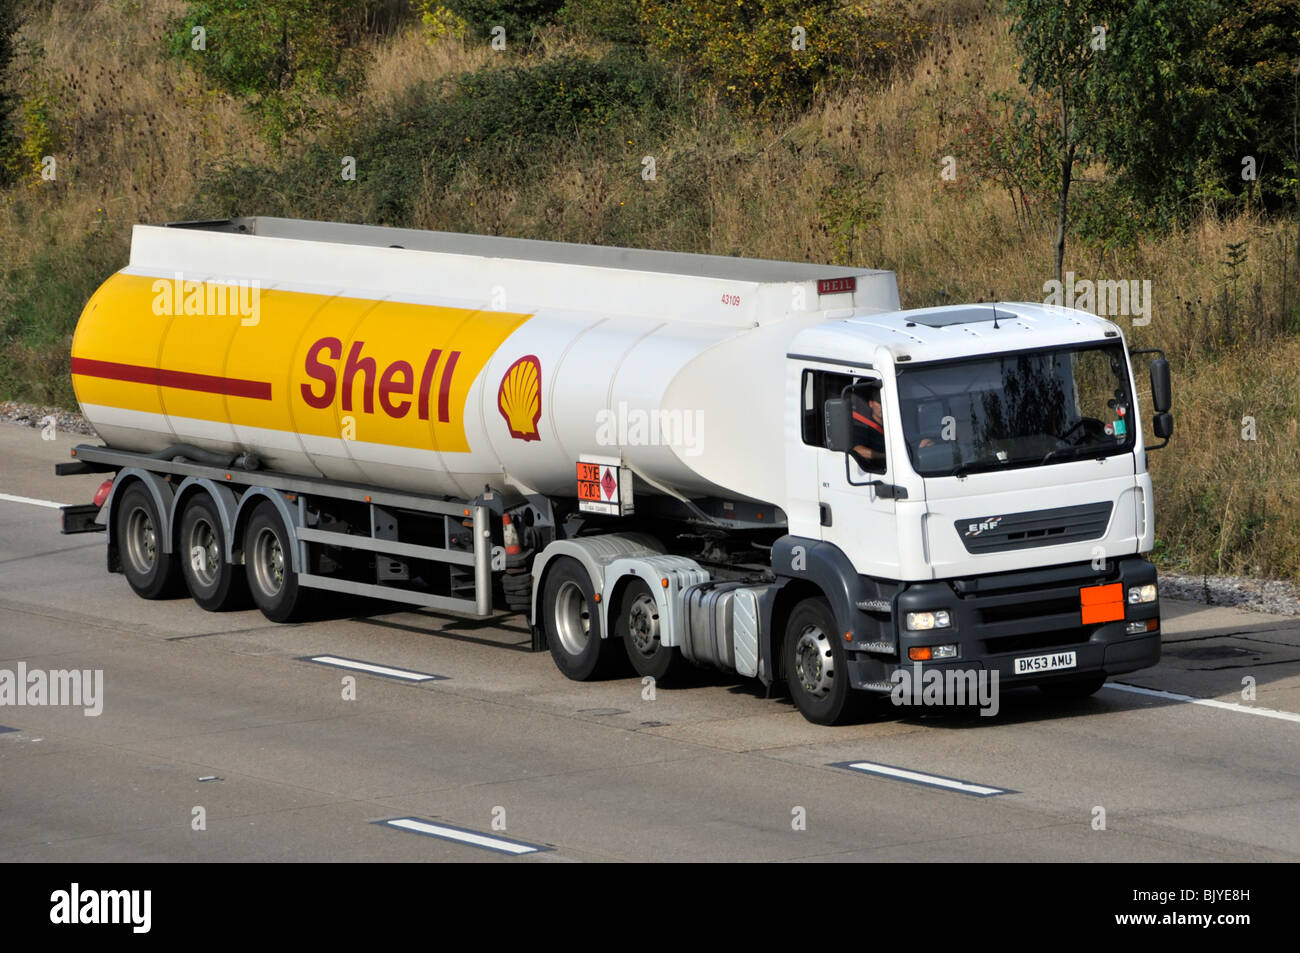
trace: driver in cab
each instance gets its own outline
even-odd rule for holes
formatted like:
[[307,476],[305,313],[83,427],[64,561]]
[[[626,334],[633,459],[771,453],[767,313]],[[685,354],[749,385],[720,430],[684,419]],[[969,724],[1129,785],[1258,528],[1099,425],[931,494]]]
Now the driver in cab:
[[[876,472],[884,472],[886,467],[885,437],[883,427],[883,416],[879,389],[852,392],[851,404],[854,444],[851,453],[863,469]],[[935,440],[923,437],[917,446],[924,447],[935,445]]]
[[884,472],[886,459],[882,409],[879,389],[854,391],[851,396],[851,407],[854,445],[851,452],[863,469]]

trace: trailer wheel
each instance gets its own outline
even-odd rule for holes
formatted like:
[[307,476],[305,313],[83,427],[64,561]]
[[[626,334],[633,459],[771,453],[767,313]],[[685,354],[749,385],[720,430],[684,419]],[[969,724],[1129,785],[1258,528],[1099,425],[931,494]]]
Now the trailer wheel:
[[1041,683],[1039,687],[1042,692],[1050,698],[1061,700],[1076,700],[1088,697],[1100,690],[1106,681],[1106,675],[1102,673],[1095,673],[1087,676],[1074,677]]
[[152,496],[142,483],[134,482],[124,492],[116,507],[115,534],[123,572],[135,593],[145,599],[158,599],[177,594],[178,566],[175,554],[164,552],[162,522]]
[[681,653],[677,648],[662,646],[659,610],[650,587],[640,579],[633,579],[626,586],[616,607],[613,635],[623,641],[627,656],[638,675],[652,677],[661,682],[670,680],[682,670]]
[[542,625],[552,657],[560,671],[570,679],[584,681],[602,676],[608,671],[615,646],[611,646],[601,635],[599,610],[590,578],[578,560],[562,556],[548,569],[543,594]]
[[203,609],[214,612],[229,609],[241,603],[248,592],[244,575],[224,559],[225,539],[220,516],[211,498],[205,492],[197,492],[186,502],[181,518],[178,554],[186,585],[195,602]]
[[244,537],[245,573],[249,590],[255,604],[269,620],[276,622],[290,622],[300,609],[300,589],[297,578],[292,568],[291,538],[273,504],[264,501],[256,507],[249,520]]
[[845,652],[837,635],[837,629],[831,609],[823,598],[811,598],[798,603],[790,614],[782,647],[783,661],[787,684],[794,702],[806,719],[814,724],[833,725],[848,720],[857,710],[860,696],[852,692],[849,683]]

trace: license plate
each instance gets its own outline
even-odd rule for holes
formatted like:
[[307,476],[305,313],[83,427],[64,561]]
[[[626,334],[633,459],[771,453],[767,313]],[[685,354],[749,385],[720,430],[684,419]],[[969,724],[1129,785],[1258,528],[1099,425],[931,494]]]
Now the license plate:
[[1014,675],[1020,675],[1031,674],[1073,668],[1077,665],[1076,653],[1071,651],[1037,656],[1015,658],[1014,663]]

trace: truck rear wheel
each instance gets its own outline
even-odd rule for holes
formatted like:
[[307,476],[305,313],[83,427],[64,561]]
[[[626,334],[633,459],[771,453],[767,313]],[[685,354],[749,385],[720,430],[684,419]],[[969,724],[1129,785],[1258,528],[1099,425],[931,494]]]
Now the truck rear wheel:
[[840,724],[856,713],[860,699],[850,688],[845,655],[829,605],[822,598],[810,598],[797,604],[789,617],[782,649],[786,679],[793,701],[807,720],[816,724],[829,725]]
[[680,673],[683,663],[679,649],[662,645],[659,610],[650,587],[638,578],[627,583],[616,608],[612,634],[623,641],[627,656],[638,675],[652,677],[659,681],[668,681]]
[[178,564],[174,553],[165,553],[161,519],[152,496],[144,485],[134,481],[123,493],[116,506],[115,535],[123,571],[131,588],[142,598],[157,599],[178,594]]
[[300,587],[292,566],[292,544],[288,531],[272,503],[265,501],[256,507],[248,522],[244,538],[245,573],[249,590],[255,604],[269,620],[276,622],[290,622],[298,612],[300,604]]
[[600,617],[593,586],[587,572],[577,560],[562,556],[548,569],[543,593],[542,624],[553,660],[561,672],[570,679],[583,681],[599,677],[607,673],[612,663],[613,647],[601,636]]
[[211,498],[205,492],[197,492],[186,502],[181,519],[178,554],[186,585],[194,601],[206,611],[221,611],[237,606],[247,593],[244,575],[225,559],[225,538],[219,513]]

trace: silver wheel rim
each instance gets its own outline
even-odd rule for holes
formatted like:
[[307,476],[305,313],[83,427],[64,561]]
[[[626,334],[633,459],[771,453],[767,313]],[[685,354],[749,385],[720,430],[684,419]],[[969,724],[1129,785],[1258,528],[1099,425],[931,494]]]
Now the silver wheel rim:
[[833,657],[830,640],[820,628],[814,625],[804,627],[797,640],[794,653],[795,670],[802,689],[810,696],[821,699],[830,693],[834,680]]
[[641,656],[652,657],[661,645],[658,610],[653,598],[650,594],[640,593],[628,611],[628,631],[632,646]]
[[153,568],[157,559],[157,536],[153,520],[148,512],[142,505],[131,511],[127,519],[126,544],[127,553],[134,569],[142,575],[148,574]]
[[211,588],[217,581],[220,564],[220,555],[216,533],[209,520],[201,517],[195,521],[190,530],[187,542],[187,550],[190,556],[190,567],[196,581],[204,588]]
[[285,561],[283,548],[277,534],[268,527],[263,527],[258,533],[254,542],[251,563],[255,580],[260,591],[271,598],[278,595],[284,586],[285,576]]
[[567,580],[562,583],[555,600],[554,617],[554,626],[563,648],[569,655],[578,656],[587,648],[591,635],[591,617],[587,601],[580,586],[571,580]]

